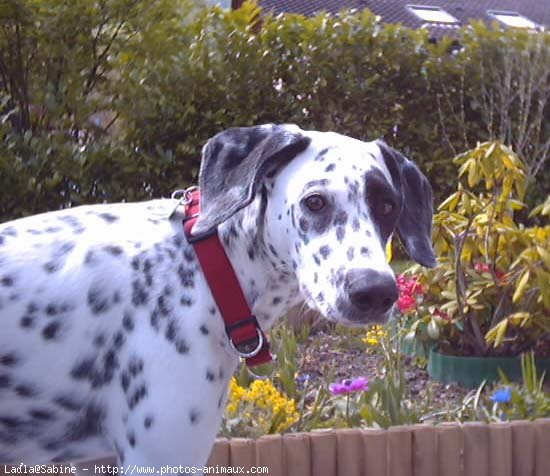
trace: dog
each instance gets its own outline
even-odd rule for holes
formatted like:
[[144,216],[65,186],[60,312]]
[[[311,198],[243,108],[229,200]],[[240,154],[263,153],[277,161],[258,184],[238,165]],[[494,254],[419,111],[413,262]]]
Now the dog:
[[[198,263],[194,250],[185,238],[177,199],[160,199],[147,202],[82,206],[19,219],[0,225],[0,462],[33,464],[99,457],[115,451],[121,464],[155,466],[165,465],[204,466],[211,451],[225,406],[228,382],[240,361],[228,342],[223,322]],[[429,268],[436,263],[431,241],[433,197],[429,182],[414,163],[381,141],[365,142],[331,132],[305,131],[294,125],[267,125],[227,129],[210,139],[204,147],[200,172],[201,212],[192,234],[207,233],[216,229],[255,317],[266,332],[289,309],[303,301],[331,321],[349,325],[387,322],[398,295],[395,278],[385,256],[385,246],[395,230],[411,258]]]

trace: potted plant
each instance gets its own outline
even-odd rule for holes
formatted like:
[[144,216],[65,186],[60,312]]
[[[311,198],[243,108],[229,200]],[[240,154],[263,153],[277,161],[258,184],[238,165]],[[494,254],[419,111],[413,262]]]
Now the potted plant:
[[525,166],[514,152],[500,143],[483,143],[475,149],[455,158],[454,162],[459,166],[457,190],[441,204],[434,218],[434,243],[438,254],[439,266],[432,271],[413,267],[411,271],[419,274],[424,296],[418,307],[418,318],[411,326],[412,333],[435,344],[429,357],[429,371],[433,378],[444,381],[455,381],[465,386],[476,386],[484,380],[498,380],[498,367],[512,378],[521,376],[519,355],[527,351],[534,351],[539,365],[548,365],[550,353],[550,227],[546,216],[550,214],[550,200],[533,210],[529,216],[523,213],[524,221],[537,215],[537,224],[528,226],[518,220],[517,213],[525,211],[524,199],[528,180]]

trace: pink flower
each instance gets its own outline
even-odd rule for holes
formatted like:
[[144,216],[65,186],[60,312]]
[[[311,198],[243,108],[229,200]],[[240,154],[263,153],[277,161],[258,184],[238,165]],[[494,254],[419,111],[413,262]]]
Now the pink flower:
[[413,296],[409,295],[401,295],[397,301],[397,305],[399,309],[402,313],[404,313],[416,307],[416,300]]
[[364,377],[358,377],[354,379],[345,379],[340,382],[330,384],[329,387],[330,392],[334,395],[340,395],[347,394],[360,391],[366,391],[368,388],[368,380]]
[[474,264],[474,270],[478,272],[485,273],[490,273],[490,268],[488,264],[486,263],[477,262],[475,263]]

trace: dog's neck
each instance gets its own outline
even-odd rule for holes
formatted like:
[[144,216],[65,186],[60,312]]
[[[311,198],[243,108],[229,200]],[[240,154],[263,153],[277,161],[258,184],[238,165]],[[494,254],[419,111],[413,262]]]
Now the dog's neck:
[[268,246],[271,241],[263,222],[264,217],[261,196],[252,203],[219,226],[218,230],[220,239],[237,275],[250,308],[264,330],[268,330],[276,320],[302,301],[295,273],[292,268],[274,253],[273,247]]

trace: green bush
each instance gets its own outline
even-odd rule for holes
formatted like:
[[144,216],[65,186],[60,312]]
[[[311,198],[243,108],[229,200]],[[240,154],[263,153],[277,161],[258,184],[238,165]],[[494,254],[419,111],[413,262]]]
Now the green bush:
[[[229,126],[288,121],[309,128],[332,130],[363,139],[383,137],[416,161],[429,176],[439,199],[449,194],[454,187],[454,168],[448,158],[478,142],[496,138],[511,145],[528,165],[531,177],[544,174],[544,161],[550,147],[549,93],[550,85],[549,36],[516,30],[501,32],[479,25],[463,29],[459,52],[448,39],[432,45],[425,30],[416,31],[397,25],[383,25],[369,12],[342,12],[338,17],[321,14],[309,19],[295,15],[259,17],[261,11],[249,3],[237,11],[191,7],[197,2],[158,0],[77,0],[69,3],[50,0],[0,0],[0,181],[0,220],[74,204],[165,195],[195,180],[202,146],[210,136]],[[109,110],[118,133],[110,134],[90,124],[90,114]],[[528,192],[538,202],[548,186],[541,179]]]

